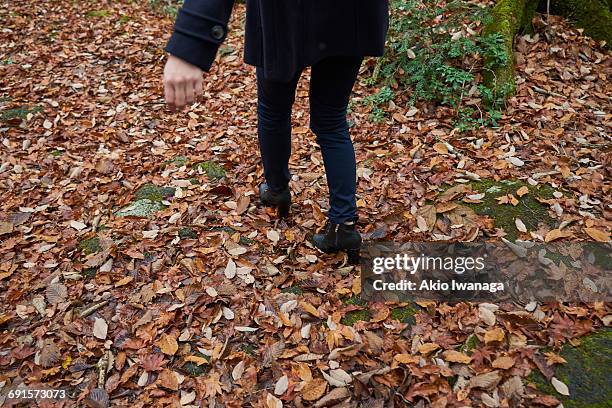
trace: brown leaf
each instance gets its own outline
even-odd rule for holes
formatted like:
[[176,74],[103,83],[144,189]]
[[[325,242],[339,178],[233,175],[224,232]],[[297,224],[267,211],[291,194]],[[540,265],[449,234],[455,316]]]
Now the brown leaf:
[[545,238],[545,242],[551,242],[558,239],[572,236],[572,233],[568,231],[562,231],[559,229],[553,229],[546,234]]
[[498,342],[503,340],[505,336],[505,334],[504,330],[498,327],[492,329],[485,332],[485,343],[488,344],[494,342]]
[[487,389],[495,387],[499,382],[501,380],[501,376],[497,370],[478,375],[471,378],[469,383],[471,388],[480,388]]
[[452,362],[466,364],[470,362],[472,358],[469,356],[465,354],[455,350],[448,350],[443,353],[443,355],[444,359],[449,362]]
[[164,354],[169,355],[173,355],[177,352],[178,348],[178,344],[175,338],[169,334],[163,333],[160,337],[160,339],[157,344],[160,349]]
[[529,193],[529,188],[526,186],[521,186],[516,192],[516,193],[519,197],[523,197],[525,195]]
[[53,342],[46,342],[43,346],[40,352],[39,360],[42,367],[47,368],[52,367],[58,364],[61,360],[61,353],[57,345]]
[[156,383],[160,386],[167,389],[174,391],[178,390],[178,379],[176,375],[171,369],[165,369],[160,372]]
[[306,384],[302,390],[302,398],[307,401],[313,401],[317,400],[322,397],[326,390],[328,384],[326,380],[321,378],[316,378]]
[[505,369],[503,370],[511,368],[515,363],[515,361],[513,358],[506,356],[501,356],[503,357],[499,357],[492,362],[492,365],[494,368]]
[[48,302],[54,305],[65,302],[68,294],[66,286],[60,283],[51,283],[47,288],[45,293]]
[[435,350],[439,349],[440,347],[438,344],[434,343],[424,343],[418,347],[419,352],[426,355]]
[[97,388],[93,388],[84,400],[87,407],[94,408],[105,408],[109,407],[109,402],[110,404],[108,393],[103,389]]
[[592,228],[583,228],[584,232],[596,241],[605,243],[610,242],[610,234],[607,232],[594,228],[590,227]]

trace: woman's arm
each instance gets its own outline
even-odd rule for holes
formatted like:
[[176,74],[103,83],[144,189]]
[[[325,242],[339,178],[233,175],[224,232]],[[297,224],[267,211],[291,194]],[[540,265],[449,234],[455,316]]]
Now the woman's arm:
[[179,11],[172,36],[165,49],[170,55],[164,71],[164,85],[166,101],[171,107],[179,109],[195,100],[195,96],[202,92],[202,71],[208,71],[214,61],[217,51],[227,34],[227,25],[230,18],[234,0],[186,0],[183,6]]

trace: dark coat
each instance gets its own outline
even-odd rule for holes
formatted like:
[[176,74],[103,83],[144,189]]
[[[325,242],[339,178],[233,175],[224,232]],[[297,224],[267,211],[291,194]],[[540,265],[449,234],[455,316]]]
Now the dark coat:
[[[288,80],[300,69],[313,64],[327,56],[382,56],[388,27],[388,0],[247,0],[247,8],[244,59],[247,64],[262,67],[267,79]],[[179,11],[172,36],[165,51],[208,71],[214,61],[218,48],[227,35],[227,27],[234,0],[185,0],[183,7]]]

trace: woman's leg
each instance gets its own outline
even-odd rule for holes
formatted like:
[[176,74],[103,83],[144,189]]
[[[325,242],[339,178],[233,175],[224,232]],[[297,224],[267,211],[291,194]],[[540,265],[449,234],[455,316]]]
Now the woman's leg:
[[347,108],[351,94],[363,57],[330,57],[323,60],[312,67],[310,90],[310,98],[311,116],[310,127],[315,134],[322,151],[330,197],[330,206],[328,217],[331,223],[340,224],[357,219],[357,211],[355,198],[356,190],[356,166],[355,155],[346,118]]
[[257,106],[258,126],[258,136],[265,177],[267,185],[272,192],[280,192],[286,190],[290,177],[288,166],[291,150],[291,114],[294,101],[296,88],[301,72],[297,73],[295,77],[289,82],[280,82],[267,80],[259,68],[257,70],[258,102]]

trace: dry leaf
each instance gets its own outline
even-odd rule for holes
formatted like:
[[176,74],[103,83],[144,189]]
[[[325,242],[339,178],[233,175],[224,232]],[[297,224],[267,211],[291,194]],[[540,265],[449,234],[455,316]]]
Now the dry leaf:
[[503,370],[511,368],[514,365],[515,361],[513,358],[506,356],[501,356],[503,357],[499,357],[492,362],[492,365],[494,368],[505,369]]
[[558,393],[565,396],[569,396],[570,394],[569,389],[566,384],[562,382],[555,377],[552,377],[551,382],[551,383],[555,389]]
[[521,219],[520,218],[516,218],[515,221],[515,225],[518,231],[525,233],[527,232],[527,229],[525,225]]
[[60,283],[50,283],[45,292],[47,301],[51,304],[54,305],[65,302],[68,294],[66,286]]
[[471,361],[471,357],[463,353],[453,350],[448,350],[443,353],[443,355],[444,359],[449,362],[467,364]]
[[177,352],[178,348],[178,344],[175,338],[168,334],[164,333],[160,336],[160,340],[157,344],[160,349],[164,354],[169,355],[173,355]]
[[174,391],[177,391],[179,386],[178,379],[176,375],[172,370],[168,369],[163,369],[160,373],[157,379],[157,384],[164,388]]
[[572,236],[572,233],[568,231],[562,231],[559,229],[553,229],[546,234],[545,238],[545,242],[551,242],[558,239]]
[[97,338],[103,340],[105,340],[107,335],[108,326],[106,322],[103,318],[95,318],[95,320],[93,328],[93,335]]
[[439,349],[440,347],[438,344],[434,343],[424,343],[418,347],[419,352],[426,355],[435,350]]
[[494,342],[498,342],[503,340],[505,336],[505,334],[504,330],[498,327],[499,328],[494,328],[485,332],[485,342],[486,344]]
[[307,401],[313,401],[317,400],[323,396],[327,388],[328,382],[324,379],[320,378],[316,378],[306,384],[302,390],[302,398]]
[[526,186],[521,186],[516,192],[516,193],[519,197],[523,197],[525,195],[529,193],[529,188]]
[[501,380],[501,376],[497,370],[491,372],[478,375],[471,378],[469,382],[470,387],[475,388],[480,388],[487,389],[495,387],[499,382]]
[[280,396],[284,394],[287,390],[289,385],[289,380],[287,375],[282,375],[278,380],[275,385],[274,392],[275,395]]
[[594,228],[590,227],[592,228],[583,228],[584,232],[596,241],[600,242],[607,243],[611,241],[610,236],[610,234],[604,231]]

